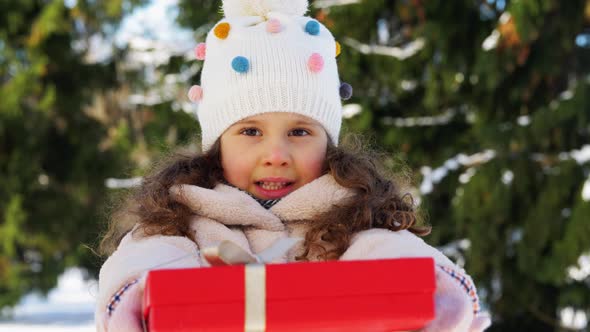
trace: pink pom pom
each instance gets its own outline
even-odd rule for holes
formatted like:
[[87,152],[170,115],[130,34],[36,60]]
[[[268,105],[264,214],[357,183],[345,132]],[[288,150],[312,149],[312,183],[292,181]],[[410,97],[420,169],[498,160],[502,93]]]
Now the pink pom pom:
[[198,60],[203,60],[205,59],[206,51],[206,44],[204,43],[200,43],[196,46],[195,51],[195,55]]
[[313,53],[310,57],[308,61],[308,66],[311,71],[316,73],[321,71],[323,69],[324,63],[323,57],[318,53]]
[[192,102],[196,103],[200,101],[202,99],[203,91],[201,87],[197,85],[195,85],[191,87],[188,93],[188,97]]
[[277,33],[281,31],[282,27],[280,21],[277,19],[270,19],[267,23],[266,30],[271,33]]

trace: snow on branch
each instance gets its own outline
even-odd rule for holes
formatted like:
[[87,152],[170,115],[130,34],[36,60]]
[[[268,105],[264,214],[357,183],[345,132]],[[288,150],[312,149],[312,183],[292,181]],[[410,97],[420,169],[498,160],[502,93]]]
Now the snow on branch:
[[489,149],[470,155],[460,153],[454,157],[449,159],[441,166],[433,170],[430,166],[424,166],[420,169],[423,176],[423,180],[420,186],[420,192],[425,195],[432,192],[435,184],[437,184],[448,175],[449,172],[459,169],[462,165],[467,170],[459,176],[461,183],[467,183],[471,177],[475,174],[475,167],[488,162],[496,157],[496,151]]
[[142,181],[142,177],[133,177],[135,178],[124,179],[120,179],[110,178],[105,181],[105,186],[110,189],[124,189],[136,187],[140,185]]
[[318,0],[313,3],[313,7],[324,9],[322,8],[327,8],[337,6],[348,5],[353,4],[360,3],[360,0]]
[[408,43],[402,47],[396,47],[376,45],[371,45],[359,42],[360,41],[348,37],[343,40],[345,44],[351,47],[364,54],[374,54],[388,56],[393,57],[399,60],[404,60],[411,57],[419,52],[425,45],[425,40],[422,38],[418,38],[415,40]]
[[383,125],[393,125],[397,127],[403,127],[426,126],[432,126],[448,124],[457,113],[457,109],[449,109],[442,114],[436,116],[414,117],[406,117],[400,118],[388,117],[384,117],[382,121]]

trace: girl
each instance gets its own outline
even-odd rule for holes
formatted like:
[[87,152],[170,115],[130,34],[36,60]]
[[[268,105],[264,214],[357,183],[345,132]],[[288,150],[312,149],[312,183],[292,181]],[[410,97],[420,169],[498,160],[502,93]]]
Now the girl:
[[301,237],[305,240],[275,262],[312,261],[333,259],[348,260],[432,256],[437,263],[436,318],[423,331],[483,331],[489,324],[489,317],[480,313],[475,288],[469,277],[442,254],[416,237],[428,233],[430,228],[419,226],[410,195],[401,195],[401,187],[381,171],[374,157],[357,149],[352,151],[337,146],[341,123],[341,98],[350,97],[350,87],[339,82],[335,57],[339,54],[339,46],[326,28],[315,20],[302,16],[307,10],[307,0],[224,0],[223,7],[226,17],[208,34],[206,42],[197,47],[197,58],[204,60],[200,86],[192,87],[188,96],[199,105],[198,117],[201,124],[203,154],[181,156],[144,179],[142,185],[113,216],[111,225],[102,243],[103,251],[110,255],[100,271],[96,322],[99,331],[141,331],[141,301],[145,272],[152,269],[198,267],[210,266],[199,250],[228,239],[253,255],[259,253],[283,237]]

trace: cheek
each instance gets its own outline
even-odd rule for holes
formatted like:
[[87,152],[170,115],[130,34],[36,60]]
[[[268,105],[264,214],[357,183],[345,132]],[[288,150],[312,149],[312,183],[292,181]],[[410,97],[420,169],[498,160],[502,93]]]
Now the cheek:
[[314,180],[322,175],[322,171],[325,160],[325,150],[318,151],[312,151],[302,156],[302,161],[301,165],[304,176],[306,183]]
[[225,142],[222,137],[221,159],[221,163],[225,180],[231,184],[241,189],[245,189],[249,182],[249,177],[252,170],[250,166],[251,164],[247,158],[248,156],[242,153],[238,153],[239,149],[235,150],[236,144]]
[[251,170],[247,163],[244,159],[240,158],[222,158],[222,165],[224,172],[224,176],[227,181],[231,184],[241,189],[245,189],[249,182],[249,177],[251,173]]

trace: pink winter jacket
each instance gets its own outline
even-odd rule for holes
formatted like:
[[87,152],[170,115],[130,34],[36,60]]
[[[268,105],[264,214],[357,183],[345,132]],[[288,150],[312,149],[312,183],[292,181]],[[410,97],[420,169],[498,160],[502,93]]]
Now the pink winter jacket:
[[[108,258],[100,270],[96,317],[98,330],[102,331],[106,318],[105,309],[112,295],[130,280],[137,278],[149,270],[168,268],[184,268],[208,266],[207,262],[201,256],[199,249],[215,245],[224,240],[229,240],[237,244],[245,250],[256,254],[264,250],[281,237],[304,237],[309,225],[298,220],[309,220],[319,213],[328,211],[336,204],[352,197],[352,192],[336,183],[333,177],[327,174],[289,194],[268,210],[246,193],[230,186],[219,184],[212,190],[191,185],[172,186],[170,193],[178,201],[188,206],[195,212],[195,216],[191,221],[191,228],[194,232],[196,243],[186,237],[174,236],[160,236],[142,237],[130,232],[124,237],[116,251]],[[462,271],[439,251],[425,243],[422,239],[407,231],[394,232],[386,229],[372,229],[360,232],[353,236],[350,246],[340,258],[342,260],[358,260],[407,257],[433,257],[437,264]],[[274,262],[290,262],[303,251],[301,242],[287,253],[286,257],[279,258]]]

